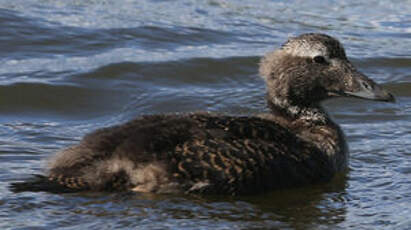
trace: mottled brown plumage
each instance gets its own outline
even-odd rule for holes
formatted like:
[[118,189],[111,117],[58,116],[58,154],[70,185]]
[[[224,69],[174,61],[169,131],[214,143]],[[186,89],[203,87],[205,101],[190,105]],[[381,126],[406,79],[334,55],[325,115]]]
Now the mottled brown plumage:
[[24,191],[72,192],[89,190],[100,191],[128,191],[170,193],[182,192],[188,193],[225,194],[235,195],[255,193],[277,188],[291,187],[328,181],[339,171],[345,171],[348,155],[343,135],[339,127],[329,117],[320,105],[320,101],[337,96],[351,96],[384,101],[393,101],[393,97],[374,82],[354,69],[346,57],[342,45],[334,38],[321,34],[305,34],[291,39],[278,50],[268,54],[263,58],[260,67],[260,72],[267,84],[267,101],[271,112],[254,116],[231,116],[208,113],[198,113],[143,116],[124,124],[98,130],[88,135],[77,145],[68,148],[57,154],[50,162],[48,175],[13,184],[11,189],[17,192]]

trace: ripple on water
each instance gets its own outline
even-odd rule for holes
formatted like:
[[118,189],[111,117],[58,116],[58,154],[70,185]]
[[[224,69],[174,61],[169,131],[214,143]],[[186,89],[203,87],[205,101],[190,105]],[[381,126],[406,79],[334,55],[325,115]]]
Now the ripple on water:
[[[317,1],[261,1],[257,4],[251,0],[233,2],[225,1],[77,1],[0,0],[0,142],[0,228],[70,228],[211,229],[409,229],[411,209],[410,177],[411,129],[411,71],[409,13],[411,4],[406,0],[393,2],[371,1],[334,1],[324,4]],[[264,85],[257,72],[259,57],[283,43],[288,36],[314,31],[329,33],[341,39],[354,64],[363,72],[373,78],[395,94],[398,103],[392,104],[353,100],[334,100],[326,103],[328,109],[345,131],[351,150],[350,172],[343,178],[337,178],[329,184],[274,192],[248,197],[206,197],[160,196],[145,194],[85,194],[57,195],[42,193],[11,194],[7,188],[9,182],[19,180],[32,173],[41,173],[48,157],[60,149],[76,142],[86,133],[97,128],[122,122],[144,113],[208,110],[250,114],[265,110]]]

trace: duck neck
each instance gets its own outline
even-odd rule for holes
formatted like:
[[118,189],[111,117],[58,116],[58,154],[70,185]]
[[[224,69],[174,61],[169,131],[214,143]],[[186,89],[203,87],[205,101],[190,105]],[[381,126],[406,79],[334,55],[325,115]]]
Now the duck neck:
[[267,103],[270,110],[273,115],[281,117],[285,119],[290,122],[298,121],[299,122],[304,122],[307,126],[320,125],[326,125],[330,122],[332,122],[327,113],[320,104],[301,104],[297,105],[288,101],[287,99],[267,98]]
[[327,154],[336,171],[341,171],[346,168],[348,155],[348,149],[345,142],[343,133],[338,125],[333,122],[322,106],[318,104],[306,106],[297,106],[287,102],[286,100],[281,101],[279,100],[266,100],[271,111],[270,118],[283,126],[293,131],[300,138],[316,146]]

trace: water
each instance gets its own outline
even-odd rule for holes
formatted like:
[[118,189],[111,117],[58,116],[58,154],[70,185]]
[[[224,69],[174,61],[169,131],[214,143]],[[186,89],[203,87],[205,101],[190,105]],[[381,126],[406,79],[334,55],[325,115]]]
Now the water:
[[[69,229],[112,229],[116,228],[161,229],[411,229],[411,74],[411,2],[406,0],[390,1],[327,1],[325,5],[315,1],[224,1],[220,0],[190,1],[129,0],[125,1],[63,0],[0,0],[0,229],[50,229],[59,227]],[[6,188],[10,182],[23,179],[32,173],[41,173],[47,159],[60,149],[79,141],[84,134],[98,128],[123,122],[142,114],[204,110],[249,114],[265,110],[263,81],[258,77],[257,65],[262,54],[278,47],[288,37],[306,32],[322,32],[338,37],[343,43],[350,58],[359,69],[389,89],[397,98],[397,104],[381,103],[346,99],[327,102],[327,108],[346,133],[350,149],[350,171],[345,178],[337,178],[329,184],[279,191],[247,197],[196,197],[144,194],[118,194],[96,193],[57,195],[42,193],[13,194]]]

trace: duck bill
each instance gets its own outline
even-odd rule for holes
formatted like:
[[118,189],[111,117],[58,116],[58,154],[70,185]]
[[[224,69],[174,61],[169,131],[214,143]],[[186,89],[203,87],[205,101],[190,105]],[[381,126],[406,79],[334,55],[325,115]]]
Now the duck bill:
[[349,96],[354,97],[371,100],[378,101],[391,102],[395,102],[395,97],[390,93],[378,86],[378,88],[374,89],[373,92],[367,91],[369,90],[364,91],[352,92],[345,92],[345,94]]
[[353,84],[348,84],[342,91],[340,96],[354,97],[359,98],[370,100],[378,101],[391,102],[395,102],[395,99],[393,95],[387,91],[381,86],[369,78],[362,74],[354,70],[354,72],[351,76],[351,83]]

